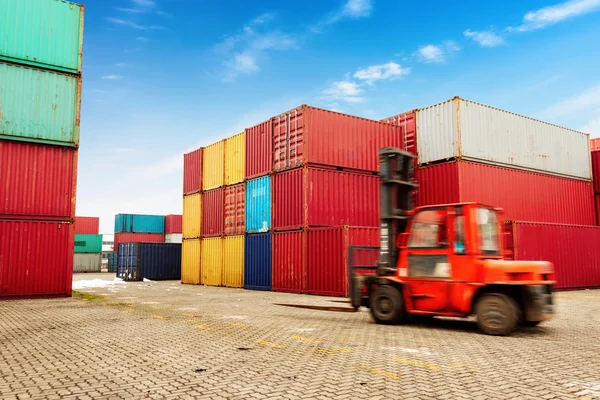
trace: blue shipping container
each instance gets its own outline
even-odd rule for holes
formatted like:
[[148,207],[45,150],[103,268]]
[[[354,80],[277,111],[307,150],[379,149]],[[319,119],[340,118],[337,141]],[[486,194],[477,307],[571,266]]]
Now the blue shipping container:
[[152,215],[122,214],[117,214],[115,217],[115,225],[114,232],[117,233],[164,233],[164,223],[165,219],[164,216]]
[[272,290],[272,233],[261,233],[254,234],[246,235],[245,239],[244,254],[244,286],[246,289],[259,290]]
[[246,208],[245,212],[246,218],[246,231],[250,233],[263,232],[268,232],[271,228],[271,178],[268,176],[247,180],[246,193]]
[[119,244],[119,272],[118,276],[125,280],[134,281],[140,281],[144,279],[157,280],[181,280],[181,244],[175,243],[140,243],[134,242]]
[[108,254],[108,272],[117,272],[117,264],[118,260],[117,259],[118,253],[116,252],[112,252]]

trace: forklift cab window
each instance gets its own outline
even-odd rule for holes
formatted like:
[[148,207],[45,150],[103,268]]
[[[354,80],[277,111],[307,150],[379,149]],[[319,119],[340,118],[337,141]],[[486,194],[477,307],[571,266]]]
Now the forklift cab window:
[[419,212],[414,218],[413,221],[412,230],[408,246],[410,248],[443,248],[447,247],[446,211],[442,209],[440,210],[428,210]]
[[454,250],[455,254],[466,254],[465,242],[464,215],[457,214],[454,219],[455,223],[455,228],[454,226],[455,231]]
[[500,255],[498,228],[498,221],[497,214],[494,210],[483,208],[477,208],[477,221],[480,240],[480,246],[482,254],[489,255]]

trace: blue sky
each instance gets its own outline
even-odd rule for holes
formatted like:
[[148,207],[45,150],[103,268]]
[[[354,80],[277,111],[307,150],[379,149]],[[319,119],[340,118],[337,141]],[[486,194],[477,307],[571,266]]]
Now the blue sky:
[[111,233],[115,213],[182,213],[182,154],[230,135],[303,103],[376,119],[446,100],[456,95],[600,136],[600,0],[538,1],[485,1],[465,0],[460,2],[381,0],[341,0],[296,2],[227,0],[88,0],[85,4],[85,24],[81,144],[79,160],[77,215],[101,216],[101,232]]

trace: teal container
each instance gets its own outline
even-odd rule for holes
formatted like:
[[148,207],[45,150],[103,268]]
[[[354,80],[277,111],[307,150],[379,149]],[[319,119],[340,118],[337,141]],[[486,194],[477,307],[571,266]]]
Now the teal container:
[[0,139],[15,140],[57,145],[69,147],[77,147],[79,143],[80,123],[81,78],[70,75],[0,62]]
[[75,246],[74,249],[75,253],[102,253],[102,235],[92,234],[75,234],[74,239]]
[[80,74],[82,67],[83,25],[84,9],[82,5],[60,0],[0,0],[0,59],[15,63],[23,64],[75,74]]
[[271,197],[271,180],[270,176],[265,176],[259,178],[248,180],[246,184],[245,218],[246,232],[251,233],[266,232],[271,229],[271,210],[272,206]]
[[165,216],[151,215],[123,214],[117,214],[115,217],[114,233],[164,233]]

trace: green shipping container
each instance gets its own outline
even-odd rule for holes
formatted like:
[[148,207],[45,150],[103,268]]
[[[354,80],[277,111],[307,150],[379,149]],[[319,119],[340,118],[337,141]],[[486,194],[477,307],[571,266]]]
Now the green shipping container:
[[12,62],[77,74],[81,73],[82,63],[83,31],[83,23],[84,9],[82,5],[60,0],[0,0],[0,59]]
[[80,121],[81,85],[81,78],[71,75],[10,64],[0,62],[0,139],[18,140],[74,147],[79,145]]
[[75,234],[74,241],[75,246],[73,251],[76,253],[102,253],[102,235],[90,234]]

